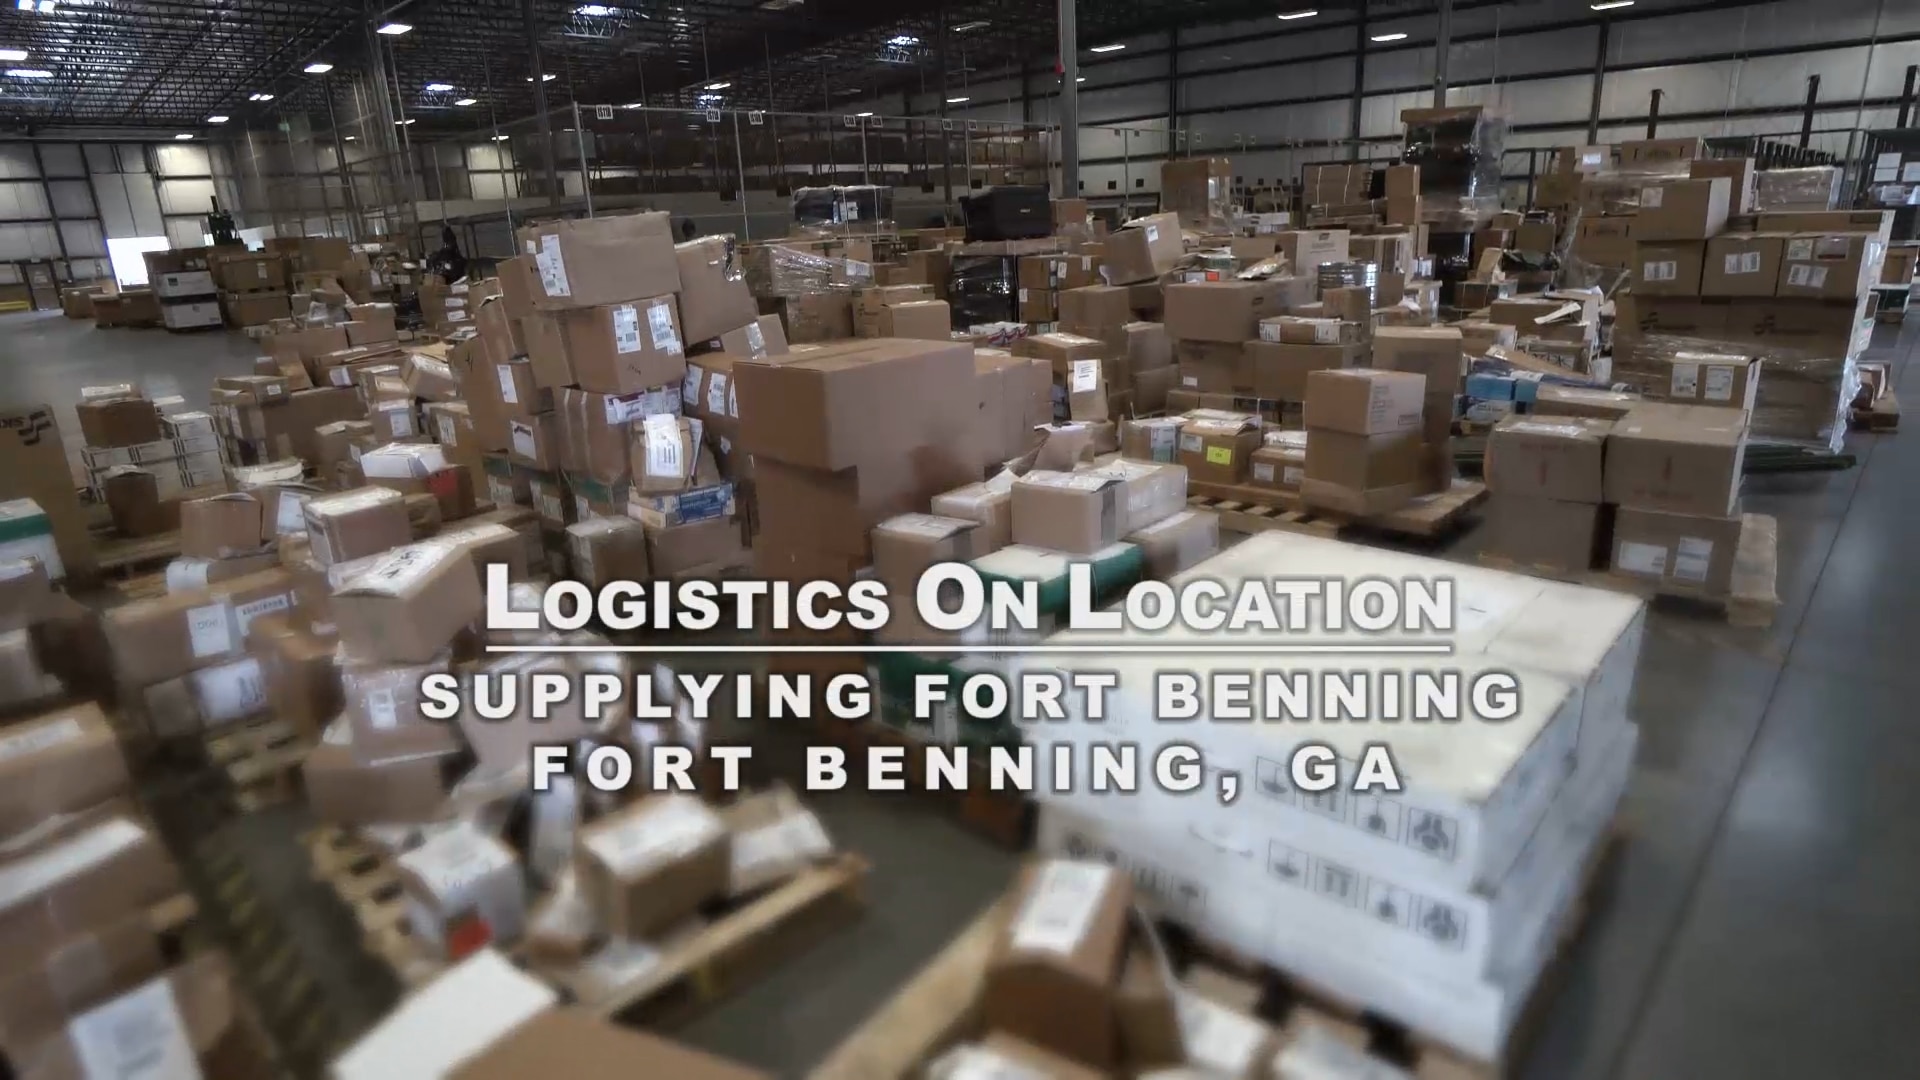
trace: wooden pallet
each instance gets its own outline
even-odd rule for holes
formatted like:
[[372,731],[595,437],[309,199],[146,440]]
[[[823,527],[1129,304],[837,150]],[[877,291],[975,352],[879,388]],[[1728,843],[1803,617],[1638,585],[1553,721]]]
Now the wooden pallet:
[[1852,410],[1852,427],[1871,432],[1891,432],[1897,430],[1900,417],[1899,403],[1893,390],[1888,389],[1867,409],[1856,408]]
[[924,741],[914,733],[875,721],[848,721],[823,716],[816,721],[816,729],[824,740],[861,755],[874,746],[906,748],[908,795],[929,800],[942,807],[963,827],[1009,851],[1025,851],[1031,844],[1035,819],[1035,805],[1025,794],[1015,791],[994,791],[986,784],[984,754],[969,755],[975,777],[965,792],[918,790],[918,768]]
[[[1555,953],[1517,1017],[1504,1063],[1470,1061],[1446,1046],[1272,968],[1199,943],[1188,933],[1167,934],[1171,953],[1189,969],[1201,964],[1256,983],[1263,988],[1257,1014],[1280,1031],[1297,1031],[1304,1022],[1317,1024],[1384,1063],[1394,1065],[1420,1080],[1501,1080],[1510,1075],[1566,979],[1570,950],[1580,937],[1625,835],[1616,826],[1586,865],[1578,904],[1568,915]],[[979,1006],[987,965],[1013,912],[1013,901],[1005,897],[984,912],[808,1075],[808,1080],[916,1080],[941,1051],[979,1034]]]
[[1189,482],[1189,507],[1218,513],[1222,529],[1250,533],[1276,529],[1333,538],[1352,532],[1382,534],[1431,541],[1451,535],[1464,524],[1467,513],[1489,497],[1485,484],[1476,481],[1456,480],[1449,492],[1421,497],[1387,514],[1360,518],[1305,506],[1297,495],[1243,486]]
[[1635,594],[1651,602],[1665,600],[1718,614],[1731,625],[1746,628],[1766,628],[1772,625],[1780,603],[1777,588],[1778,521],[1769,515],[1745,514],[1729,592],[1723,595],[1677,582],[1655,581],[1611,570],[1575,570],[1535,563],[1523,563],[1490,553],[1479,553],[1475,559],[1486,567]]
[[313,745],[290,722],[269,716],[240,724],[205,738],[205,747],[209,762],[224,772],[232,785],[236,802],[243,811],[249,812],[299,798],[301,793],[299,771]]
[[135,538],[109,537],[95,539],[95,558],[97,570],[104,576],[126,579],[152,570],[163,570],[165,565],[180,556],[180,534],[176,531],[149,537]]
[[328,826],[315,829],[304,837],[314,878],[331,889],[352,914],[361,932],[361,944],[367,952],[388,966],[403,986],[416,986],[438,975],[445,965],[429,956],[425,948],[414,939],[406,915],[405,897],[391,857],[380,847],[363,840],[343,828]]

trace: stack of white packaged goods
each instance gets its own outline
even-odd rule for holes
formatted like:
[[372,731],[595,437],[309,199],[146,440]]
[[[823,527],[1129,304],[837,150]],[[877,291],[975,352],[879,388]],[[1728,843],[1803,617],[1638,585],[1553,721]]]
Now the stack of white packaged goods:
[[[1632,765],[1639,732],[1627,716],[1644,623],[1644,602],[1623,594],[1288,533],[1269,531],[1203,562],[1171,582],[1217,581],[1234,597],[1243,580],[1452,581],[1455,606],[1451,632],[1376,634],[1372,640],[1448,647],[1422,655],[1287,650],[1367,639],[1323,630],[1316,603],[1306,629],[1069,631],[1048,639],[1050,645],[1099,642],[1165,646],[1165,650],[1055,653],[1028,658],[1026,667],[1117,674],[1105,718],[1029,723],[1027,739],[1041,748],[1075,743],[1076,781],[1065,795],[1040,786],[1039,847],[1047,854],[1103,859],[1131,870],[1150,905],[1211,941],[1251,955],[1486,1061],[1499,1058],[1513,1023],[1568,927],[1588,871],[1608,836]],[[1385,721],[1223,721],[1206,691],[1211,673],[1252,672],[1255,690],[1242,703],[1261,710],[1260,675],[1280,672],[1356,676],[1457,672],[1466,686],[1481,672],[1506,672],[1518,682],[1517,714],[1496,722],[1467,711],[1455,722]],[[1092,743],[1137,745],[1144,774],[1136,794],[1090,791]],[[1199,750],[1208,780],[1197,791],[1174,795],[1155,786],[1143,764],[1170,743]],[[1155,721],[1157,672],[1191,672],[1202,686],[1201,720]],[[1340,786],[1317,794],[1297,789],[1288,766],[1302,744],[1323,744],[1340,758]],[[1354,793],[1355,765],[1373,743],[1388,746],[1403,788],[1396,794]],[[1238,795],[1222,798],[1223,773],[1237,774]],[[1404,717],[1413,692],[1400,690]]]

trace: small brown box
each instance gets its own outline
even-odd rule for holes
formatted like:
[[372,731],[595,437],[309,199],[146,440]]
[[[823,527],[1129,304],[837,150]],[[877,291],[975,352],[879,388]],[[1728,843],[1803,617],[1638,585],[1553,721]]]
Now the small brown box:
[[188,557],[206,559],[220,559],[259,551],[275,534],[274,522],[267,519],[262,501],[251,494],[231,494],[183,502],[180,509],[181,554]]
[[1417,373],[1425,377],[1424,394],[1429,397],[1451,397],[1460,391],[1464,375],[1463,338],[1456,327],[1382,327],[1373,334],[1372,367],[1382,370]]
[[1613,426],[1612,421],[1571,418],[1543,418],[1512,416],[1498,424],[1488,438],[1485,469],[1487,486],[1497,496],[1512,496],[1597,504],[1603,501],[1603,454],[1606,436]]
[[402,493],[385,488],[364,487],[347,492],[309,499],[303,507],[312,554],[321,566],[328,567],[377,554],[411,541],[412,534]]
[[1712,297],[1762,297],[1775,295],[1787,237],[1780,234],[1726,233],[1707,241],[1700,295]]
[[1178,463],[1186,467],[1192,481],[1220,484],[1241,483],[1249,472],[1252,454],[1261,446],[1260,422],[1257,417],[1204,411],[1191,413],[1180,431]]
[[1647,398],[1675,403],[1741,409],[1750,413],[1755,405],[1761,377],[1761,361],[1753,356],[1691,352],[1683,351],[1657,357],[1657,363],[1665,369],[1665,375],[1644,388]]
[[629,940],[645,940],[695,914],[701,905],[728,893],[731,870],[731,838],[718,814],[690,795],[657,795],[582,828],[578,833],[576,869],[582,891],[607,933]]
[[1730,211],[1732,181],[1725,177],[1697,179],[1675,179],[1653,182],[1642,186],[1635,230],[1635,238],[1644,242],[1656,241],[1705,240],[1718,234],[1725,228]]
[[558,317],[566,357],[575,383],[581,388],[607,394],[624,395],[664,385],[677,385],[685,374],[684,340],[674,296],[660,297],[566,312]]
[[1305,408],[1306,425],[1311,429],[1333,430],[1358,435],[1384,434],[1417,430],[1421,427],[1426,387],[1426,377],[1415,373],[1367,369],[1332,369],[1309,372]]
[[403,664],[427,664],[484,613],[485,599],[475,562],[461,545],[429,541],[397,548],[342,583],[330,601],[343,648],[354,658]]
[[1309,433],[1301,491],[1309,504],[1364,516],[1386,512],[1413,498],[1423,460],[1419,432],[1406,431],[1364,436],[1329,430],[1314,430]]
[[76,408],[84,444],[93,448],[114,448],[138,445],[165,439],[158,409],[152,401],[143,397],[126,397],[101,401],[81,401]]
[[1131,878],[1107,864],[1052,860],[1027,867],[1014,891],[1014,914],[989,960],[981,1003],[987,1028],[1018,1037],[1086,1066],[1109,1071],[1116,1066],[1119,1047],[1115,994],[1125,956],[1132,897]]
[[1123,326],[1134,321],[1130,289],[1125,286],[1092,285],[1062,290],[1057,294],[1057,309],[1062,329],[1078,333],[1095,333],[1110,327]]
[[1644,509],[1719,517],[1731,515],[1737,497],[1747,437],[1746,414],[1734,409],[1652,403],[1636,407],[1608,433],[1603,486],[1607,502]]
[[917,586],[920,576],[935,565],[950,562],[966,562],[989,552],[990,534],[975,520],[922,514],[908,514],[889,519],[874,528],[872,540],[872,562],[875,576],[900,595],[911,595]]
[[1683,297],[1700,295],[1703,279],[1706,245],[1699,241],[1677,241],[1673,242],[1644,242],[1637,244],[1633,265],[1632,287],[1636,294],[1642,296],[1670,296]]
[[1035,469],[1014,483],[1011,502],[1013,543],[1076,554],[1091,554],[1119,540],[1125,517],[1123,484],[1115,477]]
[[1632,507],[1620,507],[1614,520],[1610,567],[1614,573],[1695,588],[1708,595],[1721,596],[1730,592],[1743,521],[1739,515],[1697,515],[1654,511]]
[[1592,569],[1606,547],[1603,527],[1610,509],[1603,504],[1504,494],[1500,494],[1489,502],[1482,537],[1482,551],[1528,568],[1538,567],[1561,573],[1582,573]]

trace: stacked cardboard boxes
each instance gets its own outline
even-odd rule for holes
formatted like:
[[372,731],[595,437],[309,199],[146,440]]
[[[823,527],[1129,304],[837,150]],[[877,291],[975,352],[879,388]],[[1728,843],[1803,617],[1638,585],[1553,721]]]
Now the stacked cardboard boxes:
[[239,329],[268,325],[275,320],[291,318],[293,313],[289,296],[291,277],[286,257],[273,252],[223,254],[212,260],[210,268],[214,283],[219,288],[219,305],[227,326]]
[[1423,458],[1422,415],[1426,384],[1423,373],[1364,369],[1328,369],[1311,372],[1307,378],[1306,441],[1300,493],[1305,504],[1359,517],[1382,514],[1405,504],[1422,491]]
[[146,253],[143,257],[146,264],[152,297],[158,301],[158,321],[169,330],[181,331],[221,326],[223,317],[218,300],[219,287],[212,272],[214,263],[235,249],[199,247]]

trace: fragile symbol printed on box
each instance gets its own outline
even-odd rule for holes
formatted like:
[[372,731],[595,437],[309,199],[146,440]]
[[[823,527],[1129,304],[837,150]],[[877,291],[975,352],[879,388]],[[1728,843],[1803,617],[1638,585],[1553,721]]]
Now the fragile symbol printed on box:
[[1363,912],[1373,920],[1399,928],[1452,951],[1463,951],[1470,928],[1465,914],[1453,906],[1388,881],[1361,873],[1350,867],[1271,841],[1267,855],[1268,873],[1278,881],[1304,889],[1336,906]]

